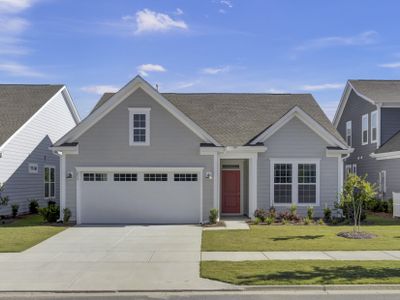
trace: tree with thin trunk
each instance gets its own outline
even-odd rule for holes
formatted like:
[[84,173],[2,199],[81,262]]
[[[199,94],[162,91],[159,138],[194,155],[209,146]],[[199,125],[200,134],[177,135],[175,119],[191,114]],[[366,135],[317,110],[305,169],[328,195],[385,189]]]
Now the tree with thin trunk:
[[366,180],[366,176],[362,177],[357,176],[356,174],[350,173],[347,177],[344,185],[343,190],[340,196],[342,207],[346,207],[350,210],[351,209],[352,213],[348,212],[351,220],[351,214],[354,223],[353,232],[360,232],[361,222],[361,218],[363,210],[367,203],[374,199],[376,192],[376,187],[372,184]]

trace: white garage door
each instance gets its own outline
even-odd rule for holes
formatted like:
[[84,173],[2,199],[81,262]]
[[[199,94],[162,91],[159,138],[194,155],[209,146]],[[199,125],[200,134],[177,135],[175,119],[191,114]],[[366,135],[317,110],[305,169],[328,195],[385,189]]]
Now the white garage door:
[[128,223],[132,224],[181,223],[199,223],[201,219],[202,172],[200,168],[158,169],[123,169],[101,171],[101,169],[95,169],[80,171],[78,193],[78,223],[89,224],[101,223],[106,224]]

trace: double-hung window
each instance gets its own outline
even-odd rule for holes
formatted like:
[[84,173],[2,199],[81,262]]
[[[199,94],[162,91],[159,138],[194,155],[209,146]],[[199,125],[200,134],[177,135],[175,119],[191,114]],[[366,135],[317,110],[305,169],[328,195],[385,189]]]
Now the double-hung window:
[[55,167],[51,166],[45,166],[44,169],[44,194],[46,199],[50,199],[55,198]]
[[315,159],[309,160],[288,160],[290,161],[271,159],[271,201],[273,205],[289,205],[293,204],[304,205],[319,205],[319,160]]
[[387,171],[383,170],[379,172],[379,184],[378,186],[380,194],[382,195],[386,193],[386,172]]
[[150,108],[129,108],[129,145],[134,146],[139,145],[146,146],[150,145]]
[[368,114],[366,114],[362,116],[362,145],[364,145],[368,144],[368,139],[369,123],[369,119]]
[[377,141],[377,129],[378,121],[377,116],[377,111],[373,111],[371,114],[371,143],[376,143]]
[[346,124],[346,141],[349,146],[352,146],[352,121],[347,121]]

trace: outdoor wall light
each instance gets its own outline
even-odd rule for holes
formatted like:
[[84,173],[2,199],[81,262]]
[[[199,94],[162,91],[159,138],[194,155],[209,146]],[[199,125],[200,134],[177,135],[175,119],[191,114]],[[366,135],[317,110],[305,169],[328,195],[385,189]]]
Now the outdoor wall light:
[[212,176],[212,172],[206,172],[206,177],[205,175],[206,179],[210,179],[210,181],[213,177]]
[[67,179],[69,179],[73,178],[73,173],[72,172],[68,172],[66,176]]

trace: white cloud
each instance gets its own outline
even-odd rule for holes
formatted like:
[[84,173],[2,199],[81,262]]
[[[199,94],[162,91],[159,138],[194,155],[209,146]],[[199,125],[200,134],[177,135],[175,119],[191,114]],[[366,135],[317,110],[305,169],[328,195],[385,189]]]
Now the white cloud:
[[148,76],[150,72],[166,72],[166,70],[163,66],[156,64],[143,64],[137,67],[137,69],[140,75],[144,76]]
[[3,32],[7,34],[8,35],[14,34],[18,34],[24,31],[28,28],[29,24],[30,23],[26,20],[22,18],[14,17],[4,17],[0,16],[0,33]]
[[400,62],[393,62],[391,63],[387,63],[378,65],[379,67],[388,68],[400,68]]
[[340,101],[331,101],[329,102],[324,102],[320,103],[321,107],[330,120],[332,121],[336,112],[339,102]]
[[368,45],[376,43],[378,38],[378,33],[375,31],[366,31],[354,36],[336,36],[326,37],[310,40],[306,42],[302,45],[296,47],[296,50],[303,50],[316,49],[337,46],[349,46],[364,45]]
[[12,76],[25,77],[42,77],[45,75],[44,74],[33,69],[25,65],[15,62],[7,62],[3,63],[0,63],[0,72],[5,73]]
[[220,4],[227,6],[228,8],[232,8],[233,6],[232,1],[228,0],[220,0]]
[[229,67],[231,66],[225,66],[221,67],[211,67],[205,68],[201,70],[201,73],[209,75],[215,75],[217,74],[229,72],[231,68]]
[[326,84],[312,85],[305,85],[300,88],[301,90],[308,91],[318,91],[325,90],[338,89],[342,89],[344,88],[344,84],[340,83],[324,83]]
[[130,23],[135,21],[136,27],[135,34],[141,34],[151,32],[165,32],[174,29],[179,29],[184,30],[189,29],[187,25],[184,21],[180,20],[175,20],[166,14],[156,12],[148,9],[143,9],[145,10],[138,11],[135,16],[127,16],[123,17],[123,21]]
[[113,93],[118,91],[119,89],[119,87],[112,85],[92,85],[90,86],[85,86],[81,88],[81,90],[88,93],[102,95],[105,93],[109,92]]
[[280,94],[287,93],[285,90],[273,88],[269,88],[271,89],[266,90],[267,93]]
[[178,8],[177,8],[174,14],[177,15],[183,15],[184,13],[182,9]]
[[32,5],[34,1],[32,0],[0,0],[0,13],[17,13],[28,8]]

